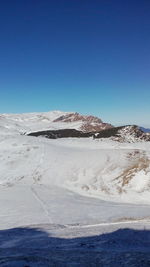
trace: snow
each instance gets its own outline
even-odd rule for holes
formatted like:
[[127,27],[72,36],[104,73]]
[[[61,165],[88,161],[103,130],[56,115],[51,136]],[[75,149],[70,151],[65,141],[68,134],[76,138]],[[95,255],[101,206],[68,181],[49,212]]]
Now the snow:
[[[77,265],[78,261],[86,263],[87,255],[91,255],[89,260],[94,262],[96,254],[99,266],[120,266],[113,265],[113,255],[117,256],[118,250],[122,253],[131,253],[125,263],[138,257],[140,251],[149,252],[148,246],[150,242],[150,237],[145,245],[144,239],[149,235],[150,219],[150,142],[119,143],[110,139],[74,138],[65,138],[53,140],[44,138],[21,135],[24,131],[47,129],[53,125],[52,120],[65,113],[57,111],[44,114],[28,114],[14,115],[1,114],[0,119],[0,235],[0,248],[2,252],[0,259],[0,266],[23,266],[27,265],[34,266],[89,266],[83,264]],[[141,266],[141,259],[150,260],[147,256],[142,256],[137,266]],[[64,127],[64,123],[55,123],[57,128]],[[119,240],[117,233],[122,229]],[[119,256],[122,263],[124,256]],[[69,123],[68,127],[72,128],[72,123]],[[110,254],[105,255],[109,248]],[[34,262],[33,255],[37,255]],[[127,241],[123,241],[127,235]],[[41,257],[37,258],[39,252]],[[140,245],[138,240],[139,235]]]
[[37,131],[51,129],[51,130],[69,128],[80,129],[83,123],[82,121],[77,121],[69,123],[65,122],[53,122],[53,121],[61,116],[66,115],[71,113],[69,112],[55,111],[51,111],[49,112],[37,113],[33,113],[13,114],[1,114],[0,117],[0,126],[1,130],[3,127],[3,131],[10,130],[16,133],[21,133]]

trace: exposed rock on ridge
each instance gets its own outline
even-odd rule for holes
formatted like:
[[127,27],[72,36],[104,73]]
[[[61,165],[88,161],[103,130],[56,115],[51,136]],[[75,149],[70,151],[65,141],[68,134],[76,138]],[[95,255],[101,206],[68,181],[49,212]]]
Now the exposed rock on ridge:
[[123,142],[129,142],[144,141],[150,141],[150,133],[144,133],[138,126],[134,125],[127,125],[129,126],[114,127],[110,129],[105,130],[100,132],[95,135],[95,138],[110,138],[116,141]]
[[54,120],[53,122],[65,122],[70,123],[80,121],[78,122],[82,122],[82,126],[81,124],[80,129],[81,130],[85,132],[90,132],[99,131],[111,128],[114,127],[111,124],[105,123],[99,118],[94,116],[89,115],[91,116],[82,115],[76,112],[77,113],[71,113],[63,115]]

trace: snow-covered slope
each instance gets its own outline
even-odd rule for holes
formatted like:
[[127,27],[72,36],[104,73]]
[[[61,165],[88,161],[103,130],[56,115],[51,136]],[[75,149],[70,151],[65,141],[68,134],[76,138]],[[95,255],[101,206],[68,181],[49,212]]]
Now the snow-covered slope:
[[[51,112],[39,113],[34,113],[14,114],[1,114],[0,117],[0,126],[2,131],[7,132],[5,131],[12,133],[12,132],[16,132],[23,133],[27,131],[33,131],[45,129],[54,129],[58,127],[57,124],[53,124],[52,122],[57,118],[67,113],[59,111],[49,111]],[[64,127],[62,124],[62,129]],[[61,126],[61,125],[59,126],[60,128]]]
[[1,159],[0,178],[1,185],[13,185],[17,183],[30,184],[36,183],[48,185],[56,185],[66,188],[84,195],[94,196],[105,200],[110,199],[114,201],[133,202],[140,202],[149,203],[150,199],[150,145],[148,142],[145,150],[145,143],[134,144],[134,146],[126,144],[127,143],[121,145],[110,140],[94,140],[90,138],[84,139],[74,139],[49,140],[45,138],[37,138],[26,136],[13,136],[5,136],[5,138],[1,138],[1,145],[0,155]]
[[103,222],[107,222],[142,219],[149,218],[149,211],[150,195],[150,143],[121,144],[110,140],[94,140],[90,138],[82,139],[71,139],[73,138],[50,140],[42,137],[37,138],[23,135],[10,134],[8,135],[0,135],[0,226],[4,228],[14,226],[49,223],[53,224],[94,224]]
[[[94,139],[90,138],[84,139],[74,139],[50,140],[40,137],[36,138],[29,136],[25,136],[18,134],[27,131],[44,127],[55,127],[64,128],[66,124],[68,128],[83,126],[83,123],[88,121],[92,123],[102,123],[100,119],[92,116],[83,116],[76,113],[66,113],[58,111],[43,113],[22,114],[18,115],[5,114],[1,115],[0,120],[1,129],[0,136],[0,155],[1,159],[0,174],[0,185],[12,185],[20,183],[27,184],[38,183],[48,185],[55,185],[70,189],[83,195],[94,196],[103,199],[108,200],[127,202],[140,202],[149,203],[150,195],[150,142],[139,142],[143,133],[139,132],[139,128],[135,126],[130,126],[107,129],[108,133],[115,133],[113,139]],[[125,143],[119,144],[118,139]],[[128,142],[135,142],[129,145]]]
[[[22,135],[20,133],[45,129],[49,127],[63,128],[83,125],[81,120],[69,122],[62,121],[52,122],[65,115],[60,112],[51,112],[46,114],[1,115],[0,120],[0,227],[0,267],[13,266],[17,267],[29,265],[35,267],[40,266],[79,266],[77,262],[83,262],[82,266],[89,266],[89,261],[92,266],[104,266],[120,266],[121,261],[123,267],[135,259],[135,253],[139,256],[139,249],[144,251],[140,265],[145,259],[145,255],[149,255],[148,247],[143,238],[148,236],[148,230],[139,236],[139,231],[116,231],[121,228],[135,228],[140,230],[144,228],[150,229],[150,142],[141,141],[130,143],[126,139],[123,143],[107,138],[96,139],[90,138],[73,138],[51,139]],[[114,253],[119,265],[111,265],[114,258]],[[124,251],[128,251],[128,257],[124,263]],[[130,248],[128,244],[132,244],[133,255],[130,252]],[[124,133],[120,132],[122,138]],[[116,251],[114,252],[114,243]]]

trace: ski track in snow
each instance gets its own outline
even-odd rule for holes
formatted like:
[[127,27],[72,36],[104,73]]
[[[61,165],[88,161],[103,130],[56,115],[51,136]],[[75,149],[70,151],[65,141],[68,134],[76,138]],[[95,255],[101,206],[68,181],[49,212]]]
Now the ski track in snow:
[[50,220],[50,215],[43,200],[42,200],[36,191],[35,188],[34,189],[32,185],[31,187],[31,191],[33,194],[35,198],[40,204],[40,205],[42,208],[46,216],[47,217],[50,224],[53,223],[51,219]]
[[78,229],[86,228],[91,228],[103,226],[110,226],[110,227],[114,225],[118,226],[118,227],[122,225],[125,226],[126,224],[129,225],[130,223],[132,228],[132,224],[139,224],[139,222],[141,223],[150,225],[150,220],[140,219],[138,220],[133,220],[118,222],[120,221],[116,222],[112,222],[106,223],[107,222],[95,224],[79,225],[66,225],[68,229],[69,228],[75,229],[80,228]]
[[42,168],[42,164],[44,161],[45,151],[45,147],[42,143],[42,151],[40,155],[40,159],[38,161],[37,166],[34,171],[32,175],[34,182],[31,187],[31,192],[33,193],[34,197],[38,202],[42,208],[46,216],[47,217],[50,224],[53,223],[50,217],[50,215],[46,206],[46,205],[42,199],[39,195],[34,187],[35,184],[38,184],[39,180],[37,177],[36,179],[36,177],[39,172],[38,171]]

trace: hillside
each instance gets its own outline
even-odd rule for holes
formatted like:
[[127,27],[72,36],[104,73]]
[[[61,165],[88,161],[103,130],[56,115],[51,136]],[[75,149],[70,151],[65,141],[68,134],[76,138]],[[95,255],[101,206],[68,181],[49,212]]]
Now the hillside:
[[73,137],[84,138],[93,137],[93,139],[97,139],[108,138],[115,141],[122,142],[127,142],[131,143],[136,142],[142,142],[142,141],[146,142],[150,141],[150,134],[148,133],[144,133],[138,126],[134,125],[130,125],[128,126],[112,127],[107,129],[95,132],[96,131],[91,132],[87,132],[81,131],[74,129],[68,129],[48,130],[42,131],[32,132],[26,135],[31,136],[37,136],[35,137],[42,136],[50,139],[65,138]]
[[[17,267],[24,266],[40,267],[51,266],[67,266],[78,266],[78,261],[83,266],[89,266],[89,262],[94,266],[109,266],[116,267],[128,265],[142,267],[145,260],[149,263],[150,226],[149,222],[150,214],[150,141],[142,139],[137,126],[126,126],[118,128],[113,128],[103,131],[88,133],[78,129],[83,125],[83,121],[60,121],[61,112],[52,112],[45,114],[1,115],[0,122],[0,227],[0,267],[13,266]],[[77,129],[71,129],[76,125]],[[54,122],[58,117],[59,121]],[[64,128],[67,124],[68,129]]]
[[98,131],[112,127],[111,125],[107,123],[103,123],[101,119],[93,116],[89,116],[81,115],[79,113],[56,111],[49,111],[51,112],[36,113],[14,114],[1,114],[0,117],[0,126],[1,132],[11,133],[12,131],[16,133],[20,133],[38,131],[47,130],[70,129],[74,129],[85,132]]
[[[34,182],[42,184],[56,185],[72,190],[81,194],[93,196],[107,200],[108,196],[115,201],[119,201],[121,193],[121,201],[133,201],[133,195],[135,200],[149,202],[147,196],[149,185],[149,134],[146,134],[136,126],[112,127],[103,131],[86,133],[75,129],[61,129],[62,125],[67,124],[69,127],[73,123],[82,123],[81,117],[77,114],[73,115],[68,114],[62,115],[62,112],[51,112],[44,115],[35,114],[5,115],[1,115],[1,126],[5,127],[8,131],[1,131],[0,140],[1,138],[1,167],[0,169],[1,179],[0,183],[6,185],[18,183],[26,183],[31,185]],[[50,128],[56,123],[60,129],[56,130],[49,130],[29,133],[28,135],[21,134],[26,128],[38,128],[48,124]],[[98,119],[90,116],[91,122],[100,123],[102,122]],[[51,140],[41,137],[47,137],[53,140]],[[140,187],[138,192],[136,187]],[[40,136],[36,139],[34,136]],[[141,175],[141,181],[138,179]],[[83,121],[87,121],[84,117]]]
[[124,142],[129,142],[146,141],[150,141],[150,135],[149,133],[145,133],[141,128],[135,125],[126,125],[128,126],[113,127],[109,129],[103,130],[98,133],[93,137],[96,138],[110,138],[115,141]]

